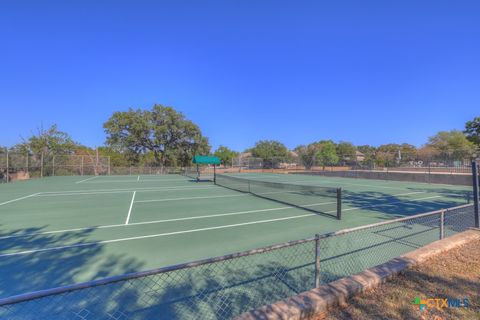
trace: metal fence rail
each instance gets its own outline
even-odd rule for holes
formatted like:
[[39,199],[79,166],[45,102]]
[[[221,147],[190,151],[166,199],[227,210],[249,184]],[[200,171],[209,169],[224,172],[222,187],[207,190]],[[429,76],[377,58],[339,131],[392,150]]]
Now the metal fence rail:
[[228,319],[247,311],[288,297],[340,278],[354,274],[437,240],[463,231],[475,225],[474,206],[471,204],[330,233],[309,238],[268,247],[145,272],[135,273],[16,296],[0,300],[0,319],[116,319]]

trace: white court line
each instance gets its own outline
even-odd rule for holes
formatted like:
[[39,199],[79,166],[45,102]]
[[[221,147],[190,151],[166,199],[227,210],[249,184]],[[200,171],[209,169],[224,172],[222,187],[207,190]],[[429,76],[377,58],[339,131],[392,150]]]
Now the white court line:
[[33,194],[32,194],[22,197],[14,199],[1,203],[0,202],[0,206],[10,203],[14,202],[28,198],[33,197],[39,194],[40,193],[35,193]]
[[419,194],[424,193],[428,193],[425,191],[420,191],[418,192],[411,192],[399,194],[392,195],[389,197],[401,196],[408,195]]
[[153,192],[167,190],[167,191],[174,190],[181,190],[200,189],[219,188],[216,186],[206,186],[202,187],[198,186],[186,187],[154,187],[132,188],[106,189],[94,189],[90,190],[86,189],[80,190],[60,191],[56,191],[40,192],[41,196],[46,196],[52,194],[56,195],[59,194],[72,194],[105,192],[131,192],[136,191],[149,192],[149,191]]
[[158,202],[173,201],[186,200],[205,199],[223,198],[230,197],[232,197],[251,196],[251,194],[246,193],[244,194],[225,195],[215,196],[211,196],[191,197],[184,197],[172,198],[162,199],[142,200],[137,201],[134,203],[139,203]]
[[137,182],[140,181],[140,176],[137,177]]
[[[94,181],[86,182],[86,184],[92,184],[111,183],[122,183],[135,182],[139,180],[136,179],[135,178],[132,180],[110,180],[104,181],[100,180],[98,181]],[[141,180],[138,182],[171,182],[173,181],[186,182],[186,180],[182,179],[146,179],[142,180]]]
[[99,241],[97,242],[81,243],[63,246],[46,248],[29,250],[4,254],[1,254],[0,257],[5,257],[29,254],[50,251],[74,248],[88,246],[128,241],[160,237],[182,234],[213,230],[237,227],[248,225],[266,223],[286,220],[303,218],[305,217],[316,216],[315,212],[309,214],[280,218],[264,220],[260,220],[242,223],[209,227],[196,229],[192,229],[172,232],[156,234],[141,236],[108,240]]
[[134,191],[132,197],[128,213],[126,220],[125,225],[128,225],[129,223],[130,218],[132,209],[133,207],[135,197],[136,193],[136,191]]
[[95,178],[98,178],[98,176],[93,176],[95,177],[91,177],[80,181],[75,182],[76,184],[83,183],[83,182],[91,180]]
[[235,215],[239,215],[252,213],[282,210],[294,208],[290,206],[284,206],[286,207],[281,207],[265,209],[260,209],[245,211],[215,214],[210,215],[198,216],[179,218],[158,220],[139,222],[129,223],[128,225],[124,224],[117,224],[98,226],[77,228],[71,229],[57,230],[41,232],[25,234],[20,234],[0,237],[0,240],[14,238],[30,236],[71,232],[80,231],[101,229],[121,227],[127,227],[139,225],[145,225],[162,223],[169,222],[189,220],[202,219],[206,218],[226,216]]
[[[294,193],[297,191],[276,191],[278,192],[274,192],[252,193],[246,193],[231,195],[211,196],[191,197],[187,197],[162,199],[140,200],[135,202],[137,203],[158,202],[171,201],[184,200],[205,199],[223,198],[226,197],[234,197],[256,195],[261,197],[264,195],[279,194]],[[304,205],[307,206],[314,206],[319,204],[313,204],[311,205]],[[275,198],[271,200],[275,201]],[[335,202],[330,202],[333,203],[337,203]]]
[[[133,190],[117,191],[113,191],[107,192],[109,191],[95,192],[85,192],[71,193],[73,192],[61,193],[45,194],[41,193],[37,196],[42,197],[46,197],[67,196],[88,195],[97,195],[108,194],[127,193],[131,193],[132,191],[145,192],[166,192],[170,191],[187,190],[193,190],[198,189],[196,190],[200,189],[196,187],[192,188],[180,189],[169,189],[153,190],[155,189],[149,190]],[[206,188],[199,188],[202,189],[208,189]]]

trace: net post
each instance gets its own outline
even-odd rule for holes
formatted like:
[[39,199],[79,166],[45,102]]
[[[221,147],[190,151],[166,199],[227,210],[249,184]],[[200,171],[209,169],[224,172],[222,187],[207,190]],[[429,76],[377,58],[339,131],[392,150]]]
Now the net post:
[[341,220],[342,216],[342,200],[341,202],[342,196],[342,188],[337,188],[337,219],[340,220]]
[[213,165],[214,169],[214,184],[216,184],[216,165],[215,164]]
[[477,161],[473,161],[472,164],[472,176],[473,182],[472,180],[473,188],[473,194],[474,208],[475,226],[476,228],[480,228],[480,223],[479,202],[479,171],[478,173],[479,166]]
[[316,234],[315,237],[315,288],[319,288],[320,286],[320,238],[319,234]]
[[52,166],[52,176],[55,176],[55,155],[53,155]]
[[440,241],[442,239],[444,239],[445,233],[444,235],[444,230],[445,212],[447,210],[442,210],[440,214],[439,237]]

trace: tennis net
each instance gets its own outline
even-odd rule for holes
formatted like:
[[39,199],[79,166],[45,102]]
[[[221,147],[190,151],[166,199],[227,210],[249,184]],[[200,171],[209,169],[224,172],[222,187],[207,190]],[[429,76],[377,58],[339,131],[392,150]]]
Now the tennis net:
[[199,178],[199,172],[198,172],[196,167],[186,167],[183,172],[183,175],[188,177],[194,179],[198,180]]
[[306,185],[261,181],[235,177],[221,174],[216,174],[215,179],[215,184],[223,187],[242,192],[249,193],[256,196],[296,207],[324,215],[333,216],[340,220],[341,218],[341,188],[334,188]]

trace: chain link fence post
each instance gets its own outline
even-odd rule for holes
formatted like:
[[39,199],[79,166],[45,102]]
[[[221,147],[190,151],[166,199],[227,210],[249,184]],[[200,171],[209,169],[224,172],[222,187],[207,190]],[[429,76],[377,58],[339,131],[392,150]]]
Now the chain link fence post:
[[320,286],[321,281],[320,280],[320,236],[321,235],[317,234],[315,236],[315,288],[319,288]]
[[440,214],[440,218],[439,239],[444,239],[444,234],[445,236],[444,229],[445,214],[445,210],[442,210]]
[[337,191],[337,219],[340,220],[342,219],[342,188],[338,188]]
[[41,178],[43,178],[44,166],[44,154],[42,151],[41,155],[41,159],[40,170],[41,168],[40,174]]
[[10,178],[9,171],[9,151],[7,147],[6,150],[6,182],[8,183],[10,179],[8,178]]
[[479,202],[479,175],[478,177],[479,171],[478,173],[479,166],[477,161],[473,161],[472,164],[472,168],[473,190],[474,211],[475,219],[475,226],[476,228],[480,228],[480,223]]

